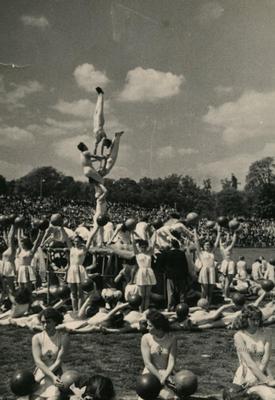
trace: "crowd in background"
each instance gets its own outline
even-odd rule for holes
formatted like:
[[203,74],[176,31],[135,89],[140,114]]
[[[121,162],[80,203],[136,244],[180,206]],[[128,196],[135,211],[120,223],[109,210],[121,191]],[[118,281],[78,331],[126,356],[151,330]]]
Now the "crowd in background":
[[[30,220],[34,218],[48,217],[55,212],[61,212],[65,218],[65,225],[69,228],[74,229],[81,224],[88,226],[92,225],[92,220],[94,205],[91,201],[64,199],[59,199],[52,197],[32,199],[25,196],[0,196],[0,214],[7,215],[14,213],[15,209],[17,215],[21,215]],[[275,246],[275,220],[252,218],[247,219],[242,218],[242,228],[238,235],[235,247],[252,248],[263,248]],[[130,217],[138,218],[142,215],[147,215],[150,222],[155,222],[158,220],[164,220],[168,213],[173,210],[169,206],[162,205],[158,208],[146,208],[136,205],[124,203],[108,203],[108,212],[111,220],[116,224]],[[201,219],[199,229],[202,236],[205,232],[205,225],[206,219]]]

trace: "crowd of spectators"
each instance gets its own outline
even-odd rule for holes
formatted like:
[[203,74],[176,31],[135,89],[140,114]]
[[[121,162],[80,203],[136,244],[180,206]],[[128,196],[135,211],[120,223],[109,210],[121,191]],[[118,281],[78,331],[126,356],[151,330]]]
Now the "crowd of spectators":
[[[81,224],[87,226],[91,226],[94,212],[94,204],[90,201],[86,201],[66,199],[59,199],[52,197],[38,198],[34,199],[30,197],[14,196],[0,196],[0,214],[7,215],[14,213],[17,215],[22,215],[28,220],[35,218],[47,217],[56,212],[62,213],[65,219],[65,225],[69,228],[74,229]],[[275,220],[260,219],[252,218],[243,218],[240,231],[238,233],[236,247],[250,248],[253,247],[258,248],[275,247]],[[111,221],[116,224],[121,222],[130,217],[138,218],[146,215],[151,223],[160,220],[164,220],[172,209],[162,204],[159,208],[152,208],[148,209],[140,206],[124,203],[108,203],[108,211]],[[201,219],[199,229],[203,237],[206,230],[205,225],[206,219]],[[210,240],[211,233],[208,229],[207,235]]]

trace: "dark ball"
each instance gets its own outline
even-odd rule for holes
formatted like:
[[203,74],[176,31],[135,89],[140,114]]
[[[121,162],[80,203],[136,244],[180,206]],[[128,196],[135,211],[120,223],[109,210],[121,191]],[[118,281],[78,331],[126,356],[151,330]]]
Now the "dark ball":
[[188,370],[181,370],[175,374],[175,382],[176,392],[180,397],[189,396],[190,396],[196,392],[198,385],[198,380],[196,375],[192,372]]
[[228,222],[229,224],[228,218],[227,218],[224,216],[220,216],[217,220],[217,221],[220,226],[224,228],[228,228]]
[[178,319],[183,320],[188,316],[189,312],[189,306],[185,303],[179,303],[176,307],[176,312]]
[[198,222],[199,218],[198,214],[194,212],[191,212],[187,214],[186,219],[186,223],[190,225],[195,224]]
[[269,292],[273,290],[274,286],[274,285],[273,281],[269,280],[265,280],[261,281],[261,286],[264,291]]
[[106,214],[102,215],[100,215],[98,216],[96,221],[97,221],[98,226],[105,226],[109,221],[109,216]]
[[33,373],[27,370],[20,370],[16,372],[15,372],[10,381],[10,388],[13,393],[17,396],[26,396],[32,394],[33,391],[35,387],[35,381]]
[[131,307],[131,308],[136,309],[141,305],[142,299],[140,295],[138,294],[133,294],[129,296],[128,301],[128,302]]
[[230,229],[234,231],[238,229],[240,227],[240,223],[237,219],[233,219],[229,221],[228,225]]
[[55,213],[57,214],[52,214],[51,219],[50,217],[50,221],[51,225],[55,226],[59,226],[59,227],[63,226],[63,218],[61,214]]
[[72,384],[76,384],[80,381],[81,377],[81,375],[78,371],[74,370],[67,370],[67,371],[63,373],[61,377],[61,381],[63,382],[64,388],[66,390],[68,390]]
[[24,227],[25,221],[24,217],[23,216],[19,216],[15,219],[14,223],[16,227]]
[[161,385],[159,380],[153,375],[149,373],[147,373],[138,377],[136,387],[136,392],[142,399],[147,400],[153,400],[157,398],[161,389]]
[[237,292],[236,292],[232,294],[232,301],[233,301],[235,305],[239,306],[243,306],[245,304],[246,300],[245,295]]
[[129,231],[133,231],[135,229],[137,222],[135,218],[128,218],[124,223],[124,227]]
[[68,299],[70,297],[70,293],[71,293],[70,289],[68,285],[63,284],[63,285],[60,286],[58,290],[58,297],[59,297],[64,300]]
[[215,221],[209,220],[206,222],[206,227],[210,229],[213,229],[214,228],[216,224]]

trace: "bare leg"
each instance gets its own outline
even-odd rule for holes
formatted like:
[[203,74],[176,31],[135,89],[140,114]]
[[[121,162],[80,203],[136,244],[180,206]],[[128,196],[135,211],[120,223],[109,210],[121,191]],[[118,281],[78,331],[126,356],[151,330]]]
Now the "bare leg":
[[78,309],[78,305],[77,288],[77,284],[73,283],[71,285],[70,283],[71,297],[72,307],[73,311],[77,311]]
[[105,121],[104,116],[104,93],[101,88],[97,87],[96,90],[98,94],[97,102],[96,105],[93,118],[95,139],[96,139],[95,143],[94,154],[96,154],[98,145],[103,138],[107,136],[104,130],[104,125]]
[[77,288],[78,300],[78,309],[79,311],[81,307],[83,302],[83,292],[81,286],[81,284],[77,284]]
[[230,274],[225,277],[224,295],[225,298],[229,298],[230,296],[230,286],[233,280],[234,275],[232,274]]
[[207,299],[207,286],[209,285],[205,284],[201,284],[201,298]]
[[144,312],[145,311],[146,291],[146,286],[139,286],[139,289],[140,295],[142,299],[140,307],[140,312]]
[[208,290],[207,295],[208,304],[210,305],[212,303],[212,299],[214,286],[213,284],[209,284],[207,290]]
[[112,142],[110,154],[108,158],[107,159],[106,165],[102,175],[104,176],[108,174],[114,166],[117,159],[119,150],[120,140],[121,137],[124,132],[117,132]]
[[145,309],[146,311],[149,307],[150,303],[150,297],[152,286],[149,285],[145,287],[145,299],[144,303]]

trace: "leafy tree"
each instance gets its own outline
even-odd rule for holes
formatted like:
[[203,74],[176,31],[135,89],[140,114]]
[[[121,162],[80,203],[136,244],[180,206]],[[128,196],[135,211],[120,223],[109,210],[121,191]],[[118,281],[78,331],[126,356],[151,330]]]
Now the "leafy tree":
[[231,179],[227,178],[225,178],[221,180],[222,190],[226,190],[232,188],[232,184]]
[[218,193],[217,194],[217,208],[216,210],[217,214],[223,215],[227,215],[231,217],[245,214],[246,208],[246,204],[245,197],[244,193],[230,187],[223,190]]
[[264,185],[269,184],[275,183],[275,177],[274,168],[275,166],[274,161],[274,157],[266,157],[261,160],[253,162],[250,166],[248,173],[246,177],[246,182],[245,189],[246,191],[258,189]]
[[[43,167],[39,168],[36,168],[26,175],[16,181],[16,185],[17,191],[26,194],[33,196],[41,196],[47,197],[52,195],[56,195],[59,190],[63,191],[62,190],[62,186],[66,184],[64,175],[52,167]],[[69,181],[72,182],[73,178]]]
[[6,182],[5,176],[4,178],[1,174],[0,177],[0,195],[6,194],[8,189],[7,180]]

